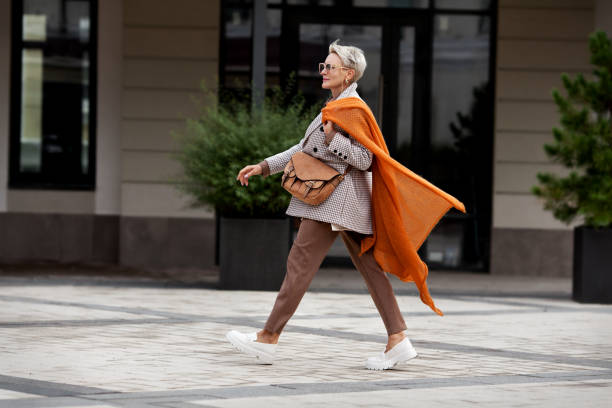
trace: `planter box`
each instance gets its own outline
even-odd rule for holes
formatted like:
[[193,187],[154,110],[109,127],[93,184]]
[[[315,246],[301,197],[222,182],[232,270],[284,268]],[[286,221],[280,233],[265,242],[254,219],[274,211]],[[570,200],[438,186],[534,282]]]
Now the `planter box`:
[[290,219],[260,219],[230,218],[220,217],[219,238],[220,288],[225,289],[248,290],[260,290],[279,291],[286,272],[286,264],[290,246]]
[[587,303],[612,303],[612,228],[602,229],[597,230],[591,227],[579,226],[574,229],[573,285],[572,297],[575,301]]

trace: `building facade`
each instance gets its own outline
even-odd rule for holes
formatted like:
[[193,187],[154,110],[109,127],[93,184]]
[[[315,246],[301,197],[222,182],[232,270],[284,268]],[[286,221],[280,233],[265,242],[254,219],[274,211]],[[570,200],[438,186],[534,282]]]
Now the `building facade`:
[[[369,65],[358,89],[379,120],[392,156],[466,204],[467,214],[450,211],[433,231],[420,253],[431,269],[469,270],[495,274],[571,276],[573,228],[557,221],[529,191],[539,171],[565,172],[546,157],[542,145],[552,140],[551,128],[559,122],[550,89],[561,87],[560,73],[590,72],[587,36],[597,28],[612,32],[612,6],[604,0],[372,0],[173,0],[1,0],[0,11],[0,264],[36,261],[106,263],[143,268],[208,268],[214,264],[215,216],[210,210],[192,208],[171,182],[181,169],[171,154],[178,148],[171,132],[183,128],[185,117],[196,116],[201,80],[241,91],[251,81],[255,87],[285,85],[288,77],[295,72],[299,88],[313,104],[324,98],[315,64],[325,59],[328,44],[337,38],[364,49]],[[339,242],[329,256],[346,258]]]

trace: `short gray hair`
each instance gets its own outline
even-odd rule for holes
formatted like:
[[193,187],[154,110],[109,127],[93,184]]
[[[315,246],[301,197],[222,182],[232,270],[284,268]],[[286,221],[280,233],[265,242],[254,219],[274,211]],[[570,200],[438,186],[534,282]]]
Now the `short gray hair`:
[[367,65],[364,53],[361,49],[353,46],[338,45],[339,39],[336,39],[329,47],[329,53],[336,53],[345,67],[355,69],[354,82],[356,82],[362,77]]

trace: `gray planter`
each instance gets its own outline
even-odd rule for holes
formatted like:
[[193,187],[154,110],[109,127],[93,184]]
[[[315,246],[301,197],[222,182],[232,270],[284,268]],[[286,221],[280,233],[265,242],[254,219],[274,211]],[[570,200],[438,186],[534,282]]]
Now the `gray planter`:
[[612,228],[606,228],[597,230],[591,227],[579,226],[574,229],[573,287],[572,298],[576,301],[586,303],[603,303],[608,304],[612,303]]
[[275,291],[279,290],[285,275],[287,259],[290,247],[290,219],[253,219],[220,217],[219,238],[220,288],[225,289],[248,290],[264,290]]

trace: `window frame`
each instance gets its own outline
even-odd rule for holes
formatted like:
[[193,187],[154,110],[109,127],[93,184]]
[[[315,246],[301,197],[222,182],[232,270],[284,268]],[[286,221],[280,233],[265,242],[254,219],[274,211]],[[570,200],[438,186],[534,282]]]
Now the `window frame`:
[[97,88],[98,34],[98,0],[88,0],[90,7],[90,19],[89,40],[87,48],[89,55],[89,119],[88,130],[89,134],[88,155],[89,172],[85,175],[79,175],[67,180],[60,180],[41,173],[29,173],[20,171],[21,144],[20,139],[21,132],[22,114],[21,108],[23,84],[22,80],[23,64],[22,51],[27,48],[26,44],[32,42],[23,40],[23,0],[12,0],[11,23],[11,73],[9,117],[9,169],[8,188],[13,189],[70,190],[76,190],[95,191],[96,170]]

